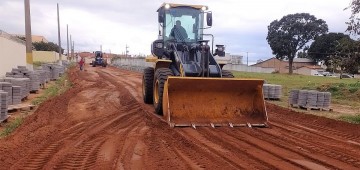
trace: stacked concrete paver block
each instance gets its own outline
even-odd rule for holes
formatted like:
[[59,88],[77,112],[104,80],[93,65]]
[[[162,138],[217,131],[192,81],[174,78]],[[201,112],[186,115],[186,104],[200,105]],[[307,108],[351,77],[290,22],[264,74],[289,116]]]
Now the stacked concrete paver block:
[[10,78],[8,77],[4,79],[5,81],[10,83],[14,86],[20,86],[21,88],[21,95],[22,99],[27,97],[29,95],[30,91],[30,79],[28,78]]
[[299,105],[297,106],[306,106],[308,91],[306,90],[300,90],[299,93],[298,100],[297,104]]
[[7,93],[8,94],[7,97],[7,103],[8,105],[12,105],[12,84],[8,82],[0,82],[0,90],[1,90]]
[[28,72],[28,76],[30,79],[30,84],[31,86],[30,91],[38,91],[40,88],[40,81],[39,77],[40,75],[36,72],[30,72],[29,74]]
[[331,93],[329,92],[321,92],[314,90],[297,90],[295,89],[290,91],[289,100],[289,104],[307,108],[329,109],[330,109],[331,97]]
[[298,104],[299,90],[292,90],[290,91],[289,100],[289,104],[292,105],[297,105]]
[[8,96],[7,92],[5,92],[1,90],[0,93],[0,121],[2,121],[7,118],[8,113],[7,109],[8,107],[7,100],[7,96]]
[[21,92],[21,86],[12,86],[12,93],[13,91],[12,96],[12,104],[14,105],[21,104],[22,97]]
[[269,84],[264,84],[263,86],[263,90],[264,98],[267,99],[275,99],[277,100],[281,98],[282,94],[282,87],[281,85]]

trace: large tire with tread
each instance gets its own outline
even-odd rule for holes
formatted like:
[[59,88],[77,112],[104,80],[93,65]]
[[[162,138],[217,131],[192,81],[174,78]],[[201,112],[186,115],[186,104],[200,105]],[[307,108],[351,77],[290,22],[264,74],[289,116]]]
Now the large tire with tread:
[[172,71],[168,68],[160,68],[155,71],[154,89],[153,101],[154,103],[155,111],[158,115],[162,115],[163,113],[162,107],[163,99],[163,94],[165,82],[167,81],[168,76],[173,76],[173,75]]
[[148,67],[144,69],[142,83],[142,90],[144,103],[149,104],[153,104],[153,94],[154,76],[154,68],[150,67]]
[[92,63],[93,68],[94,67],[96,67],[96,64],[94,60]]
[[222,77],[225,78],[234,78],[234,75],[232,74],[233,73],[227,70],[222,70]]

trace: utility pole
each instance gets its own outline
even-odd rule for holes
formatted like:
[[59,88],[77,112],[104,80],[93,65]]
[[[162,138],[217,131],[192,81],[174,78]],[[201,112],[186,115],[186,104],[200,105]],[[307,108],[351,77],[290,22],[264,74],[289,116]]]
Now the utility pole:
[[126,44],[125,57],[127,57],[129,52],[128,50],[129,46]]
[[72,58],[73,57],[72,54],[72,35],[70,33],[70,57]]
[[62,65],[62,52],[61,43],[60,28],[60,22],[59,9],[59,5],[57,2],[57,13],[58,29],[58,38],[59,54],[59,64]]
[[32,46],[31,23],[30,6],[30,0],[24,0],[25,16],[25,25],[26,49],[26,59],[27,67],[29,70],[33,70],[33,63]]
[[246,52],[247,54],[247,66],[249,66],[248,61],[248,52]]
[[68,60],[71,60],[71,57],[68,55],[70,55],[69,52],[69,36],[68,27],[68,23],[67,26],[67,56]]
[[73,40],[72,42],[72,46],[71,53],[71,58],[74,59],[74,48],[75,44]]

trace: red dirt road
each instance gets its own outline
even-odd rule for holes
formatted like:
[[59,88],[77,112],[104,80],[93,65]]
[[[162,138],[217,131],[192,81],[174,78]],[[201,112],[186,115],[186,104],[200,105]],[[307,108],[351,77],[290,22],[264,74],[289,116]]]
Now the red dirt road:
[[142,102],[141,87],[141,74],[109,67],[105,68],[90,68],[86,71],[71,70],[69,74],[74,86],[69,91],[42,104],[11,136],[0,140],[0,169],[318,169],[360,169],[360,126],[295,112],[274,105],[266,104],[272,128],[232,128],[228,127],[214,128],[206,127],[194,129],[190,128],[171,128],[154,114],[153,107]]

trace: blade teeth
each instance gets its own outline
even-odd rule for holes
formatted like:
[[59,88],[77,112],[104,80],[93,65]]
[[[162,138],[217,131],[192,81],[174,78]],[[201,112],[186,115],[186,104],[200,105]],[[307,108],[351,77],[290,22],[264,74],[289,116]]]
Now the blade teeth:
[[251,128],[252,128],[252,125],[249,123],[247,123],[248,127]]
[[191,126],[195,129],[196,129],[196,125],[195,124],[191,124]]
[[229,125],[232,129],[234,127],[232,123],[229,123]]

